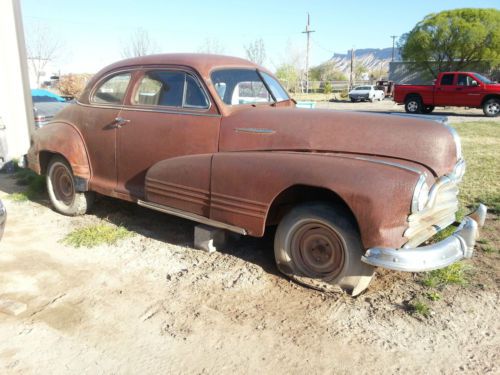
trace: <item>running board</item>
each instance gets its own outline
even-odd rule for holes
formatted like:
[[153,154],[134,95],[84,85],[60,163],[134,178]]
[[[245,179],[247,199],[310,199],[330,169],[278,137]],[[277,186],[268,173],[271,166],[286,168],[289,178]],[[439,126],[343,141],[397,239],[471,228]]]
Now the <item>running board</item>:
[[246,229],[234,226],[207,218],[206,217],[184,211],[173,208],[150,202],[139,200],[138,199],[137,204],[144,207],[161,212],[197,222],[205,224],[210,226],[227,230],[243,235],[247,235]]

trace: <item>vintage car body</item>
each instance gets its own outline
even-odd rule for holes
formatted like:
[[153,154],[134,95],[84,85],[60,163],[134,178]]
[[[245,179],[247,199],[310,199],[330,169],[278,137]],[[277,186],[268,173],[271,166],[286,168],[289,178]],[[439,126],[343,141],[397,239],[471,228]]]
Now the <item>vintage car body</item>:
[[[420,271],[442,267],[472,254],[478,224],[484,223],[485,207],[481,206],[472,219],[467,217],[452,237],[424,252],[417,247],[437,232],[455,221],[457,186],[465,170],[458,137],[452,129],[436,122],[385,115],[298,109],[268,71],[246,60],[212,55],[172,54],[148,56],[121,61],[105,68],[93,78],[78,101],[64,109],[53,122],[36,132],[28,156],[28,166],[38,173],[46,174],[50,198],[57,210],[70,215],[84,213],[90,202],[90,191],[135,202],[143,206],[244,234],[262,237],[267,226],[278,224],[275,251],[279,269],[302,283],[321,288],[323,284],[338,285],[357,294],[366,287],[373,272],[371,265],[406,271]],[[173,97],[179,74],[183,77],[183,103],[153,104]],[[114,79],[120,82],[116,89],[103,88]],[[123,92],[120,102],[104,102],[114,100],[118,92]],[[189,104],[194,91],[197,105]],[[161,81],[160,89],[151,88]],[[297,222],[306,225],[303,232]]]

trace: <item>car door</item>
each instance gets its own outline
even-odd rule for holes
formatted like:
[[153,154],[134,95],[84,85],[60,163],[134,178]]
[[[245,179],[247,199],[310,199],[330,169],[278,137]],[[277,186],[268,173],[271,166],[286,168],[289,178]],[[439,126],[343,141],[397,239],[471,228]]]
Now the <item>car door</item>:
[[88,104],[82,105],[74,122],[81,124],[79,128],[85,141],[92,170],[92,177],[90,181],[90,188],[95,191],[112,196],[116,185],[116,154],[115,149],[116,145],[117,119],[122,107],[132,75],[132,71],[120,71],[111,73],[99,81],[91,92]]
[[[220,123],[220,116],[201,81],[195,73],[187,69],[173,67],[169,68],[156,68],[146,69],[136,78],[133,89],[127,97],[126,103],[120,115],[124,121],[118,132],[117,163],[117,175],[118,179],[116,191],[140,199],[144,198],[145,175],[149,168],[156,163],[163,160],[185,155],[210,154],[217,152]],[[206,186],[207,192],[210,186]]]
[[456,90],[454,100],[454,104],[458,106],[481,107],[482,89],[478,80],[474,77],[466,73],[460,73],[458,74]]
[[447,73],[442,75],[440,81],[438,85],[436,85],[434,97],[434,106],[449,106],[454,105],[454,97],[456,89],[455,78],[455,73]]

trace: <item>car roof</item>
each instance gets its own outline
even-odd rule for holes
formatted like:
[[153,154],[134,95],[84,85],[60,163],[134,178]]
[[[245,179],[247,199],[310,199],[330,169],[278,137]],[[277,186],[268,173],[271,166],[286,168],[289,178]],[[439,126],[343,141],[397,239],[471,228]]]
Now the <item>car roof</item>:
[[191,67],[198,71],[203,76],[208,77],[209,72],[215,68],[222,67],[237,67],[260,68],[259,66],[247,60],[241,58],[229,56],[212,54],[190,53],[170,53],[168,54],[157,54],[131,58],[119,61],[108,66],[101,70],[97,75],[100,76],[112,70],[134,66],[155,65],[178,65]]

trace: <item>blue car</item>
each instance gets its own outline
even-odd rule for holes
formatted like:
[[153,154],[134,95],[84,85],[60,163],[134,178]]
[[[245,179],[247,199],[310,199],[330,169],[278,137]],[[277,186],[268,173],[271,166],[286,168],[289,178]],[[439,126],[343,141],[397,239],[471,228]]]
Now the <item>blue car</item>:
[[39,89],[31,89],[35,126],[37,129],[45,125],[63,108],[68,104],[65,99],[47,90]]

